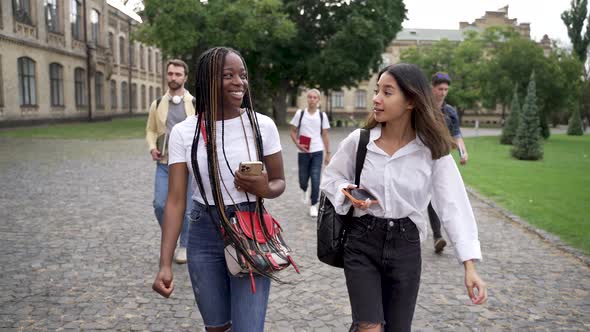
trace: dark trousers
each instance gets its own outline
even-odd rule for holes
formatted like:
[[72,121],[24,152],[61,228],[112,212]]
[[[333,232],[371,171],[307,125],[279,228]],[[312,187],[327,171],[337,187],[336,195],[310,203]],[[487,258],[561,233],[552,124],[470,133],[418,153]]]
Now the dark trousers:
[[321,170],[323,159],[323,151],[316,151],[318,152],[306,153],[298,153],[299,181],[300,188],[304,191],[307,191],[309,180],[311,177],[311,205],[315,205],[319,199],[319,191]]
[[431,227],[434,239],[440,238],[442,237],[441,228],[441,224],[440,220],[438,216],[434,210],[431,203],[429,203],[428,208],[428,213]]
[[385,331],[410,331],[419,288],[421,271],[421,257],[419,232],[416,226],[409,218],[397,219],[383,219],[366,215],[360,218],[355,218],[351,224],[344,250],[344,269],[352,310],[353,325],[374,324],[385,324]]

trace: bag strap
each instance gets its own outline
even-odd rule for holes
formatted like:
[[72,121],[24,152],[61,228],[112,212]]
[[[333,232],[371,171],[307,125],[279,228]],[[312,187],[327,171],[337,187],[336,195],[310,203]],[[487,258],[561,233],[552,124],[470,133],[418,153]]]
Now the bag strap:
[[360,182],[360,176],[363,168],[367,150],[367,145],[369,141],[370,135],[370,130],[363,128],[361,131],[359,141],[357,148],[356,158],[355,171],[355,185],[359,186]]
[[305,110],[303,109],[298,110],[300,111],[300,115],[297,128],[297,137],[301,136],[300,135],[300,129],[302,121],[302,120]]

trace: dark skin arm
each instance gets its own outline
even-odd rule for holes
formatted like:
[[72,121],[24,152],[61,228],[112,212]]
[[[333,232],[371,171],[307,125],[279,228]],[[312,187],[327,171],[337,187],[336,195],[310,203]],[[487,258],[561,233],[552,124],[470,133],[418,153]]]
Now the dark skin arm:
[[152,289],[164,297],[168,298],[174,290],[173,276],[171,267],[173,255],[182,226],[186,205],[186,201],[188,174],[186,163],[176,163],[169,166],[169,179],[168,194],[164,211],[164,222],[162,226],[161,251],[160,254],[160,268],[152,287]]
[[236,170],[234,184],[239,190],[247,192],[263,198],[275,198],[281,195],[285,189],[285,181],[282,154],[279,150],[277,153],[264,157],[264,164],[267,171],[263,171],[261,175],[245,175]]

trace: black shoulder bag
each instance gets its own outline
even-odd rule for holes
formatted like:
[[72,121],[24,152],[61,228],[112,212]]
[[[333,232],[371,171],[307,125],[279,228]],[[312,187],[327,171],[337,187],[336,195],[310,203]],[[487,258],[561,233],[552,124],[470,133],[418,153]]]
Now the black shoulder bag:
[[[352,206],[346,215],[340,215],[336,213],[333,205],[322,191],[319,203],[319,211],[317,221],[317,255],[320,261],[326,264],[336,267],[343,268],[343,256],[344,246],[346,239],[347,226],[352,221],[354,208]],[[356,154],[355,175],[355,185],[360,185],[360,177],[363,167],[367,150],[367,144],[369,140],[370,130],[362,128]]]

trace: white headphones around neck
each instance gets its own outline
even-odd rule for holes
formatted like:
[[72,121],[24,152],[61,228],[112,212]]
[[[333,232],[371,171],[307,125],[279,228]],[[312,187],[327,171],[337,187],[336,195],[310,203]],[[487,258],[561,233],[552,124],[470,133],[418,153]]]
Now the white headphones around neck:
[[176,95],[175,95],[171,97],[170,100],[173,104],[177,104],[176,105],[181,103],[183,99],[183,97]]

